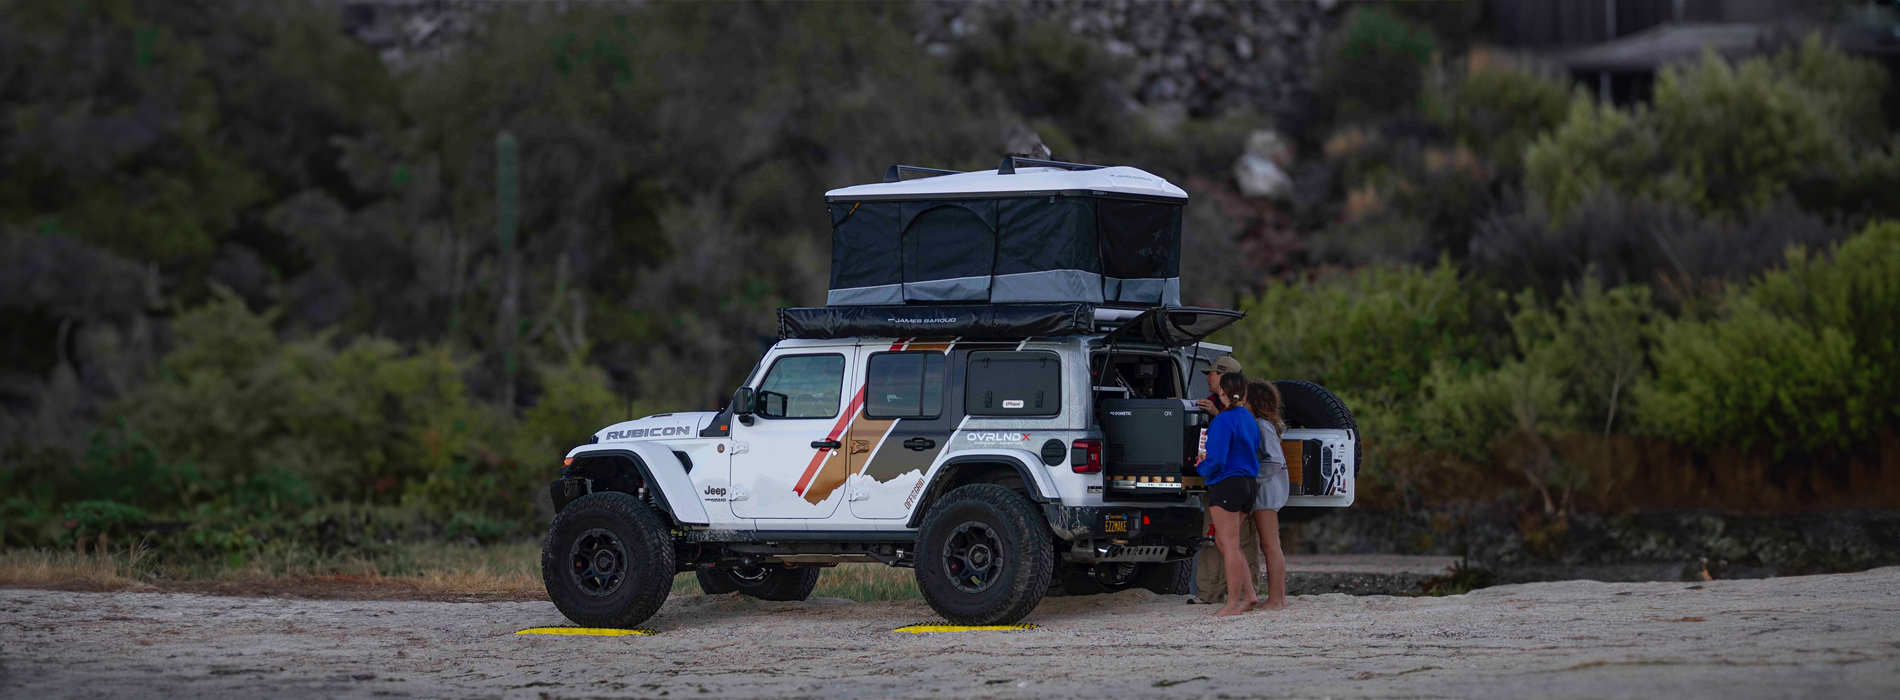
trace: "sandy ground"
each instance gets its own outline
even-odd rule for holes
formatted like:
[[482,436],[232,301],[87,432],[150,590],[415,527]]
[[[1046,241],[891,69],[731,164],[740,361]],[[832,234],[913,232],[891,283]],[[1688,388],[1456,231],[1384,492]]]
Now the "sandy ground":
[[1048,599],[1029,620],[1039,630],[919,635],[892,633],[894,627],[933,619],[922,602],[856,604],[832,599],[785,605],[720,595],[676,598],[649,625],[659,635],[628,637],[514,636],[520,628],[569,624],[545,602],[468,603],[237,598],[174,593],[88,593],[0,590],[0,695],[9,698],[210,696],[231,697],[841,697],[1711,697],[1900,697],[1900,567],[1864,573],[1693,584],[1568,582],[1512,585],[1444,598],[1326,595],[1297,596],[1292,610],[1216,621],[1207,608],[1137,590],[1116,595]]

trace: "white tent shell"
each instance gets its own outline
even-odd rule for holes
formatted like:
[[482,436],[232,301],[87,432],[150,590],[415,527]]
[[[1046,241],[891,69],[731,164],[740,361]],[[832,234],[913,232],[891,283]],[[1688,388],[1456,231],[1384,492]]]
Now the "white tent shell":
[[999,174],[998,170],[973,171],[911,180],[860,185],[831,190],[826,193],[827,200],[872,201],[883,199],[912,199],[985,196],[990,195],[1033,196],[1040,194],[1078,193],[1119,194],[1172,198],[1186,201],[1187,193],[1163,178],[1133,167],[1113,166],[1078,171],[1052,167],[1023,167],[1010,174]]
[[[956,172],[893,165],[884,182],[835,189],[826,194],[833,225],[833,255],[828,306],[867,306],[950,303],[967,304],[1081,303],[1116,306],[1179,306],[1179,256],[1185,192],[1164,179],[1130,166],[1109,167],[1007,158],[996,171]],[[906,173],[925,175],[904,181]]]

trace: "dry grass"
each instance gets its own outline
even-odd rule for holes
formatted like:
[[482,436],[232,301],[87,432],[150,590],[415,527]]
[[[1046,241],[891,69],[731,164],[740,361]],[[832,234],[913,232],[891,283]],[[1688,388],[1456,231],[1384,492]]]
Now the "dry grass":
[[149,588],[138,579],[137,573],[147,553],[143,546],[136,546],[122,552],[101,554],[82,554],[70,551],[52,550],[0,550],[0,587],[45,588],[64,590],[115,591]]
[[392,545],[373,554],[327,557],[313,551],[288,548],[222,559],[156,563],[140,545],[118,552],[81,554],[55,550],[0,550],[0,586],[93,591],[145,590],[194,592],[211,594],[316,598],[536,600],[545,598],[539,572],[538,547],[528,544],[471,547],[445,544]]
[[[284,549],[214,560],[158,562],[140,545],[116,552],[80,554],[61,550],[0,550],[0,587],[87,591],[171,591],[223,595],[339,599],[450,600],[545,600],[537,543],[520,543],[474,547],[450,544],[404,544],[385,547],[375,553],[327,557],[310,550]],[[905,600],[919,598],[912,571],[875,564],[846,564],[824,570],[813,595],[865,601]],[[694,575],[686,572],[674,578],[673,595],[703,595]]]

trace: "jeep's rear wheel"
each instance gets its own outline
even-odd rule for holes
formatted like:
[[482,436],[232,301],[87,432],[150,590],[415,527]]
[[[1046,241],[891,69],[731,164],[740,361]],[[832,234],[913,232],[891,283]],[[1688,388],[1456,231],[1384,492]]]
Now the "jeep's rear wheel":
[[647,620],[661,607],[670,592],[676,564],[671,537],[655,512],[631,495],[615,492],[599,492],[577,498],[556,516],[544,541],[542,560],[544,584],[552,602],[569,620],[586,627],[628,628]]
[[1055,567],[1054,536],[1036,509],[1020,495],[994,483],[963,486],[946,494],[932,508],[919,533],[915,572],[921,594],[937,613],[952,623],[968,625],[1012,624],[1029,614],[1047,593]]
[[809,597],[821,575],[822,568],[788,568],[783,565],[763,565],[714,570],[697,571],[697,578],[703,591],[709,594],[720,594],[738,592],[749,597],[772,601],[803,601]]

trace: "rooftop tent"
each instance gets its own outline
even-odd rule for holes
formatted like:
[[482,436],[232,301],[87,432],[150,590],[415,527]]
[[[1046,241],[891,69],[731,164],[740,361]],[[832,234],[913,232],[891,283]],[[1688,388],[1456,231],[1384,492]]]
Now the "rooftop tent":
[[885,183],[846,188],[826,193],[834,228],[833,262],[828,306],[952,303],[1081,303],[1129,306],[1179,305],[1180,214],[1187,195],[1162,179],[1136,169],[1007,159],[999,170],[942,174],[922,180],[902,181],[898,166]]

